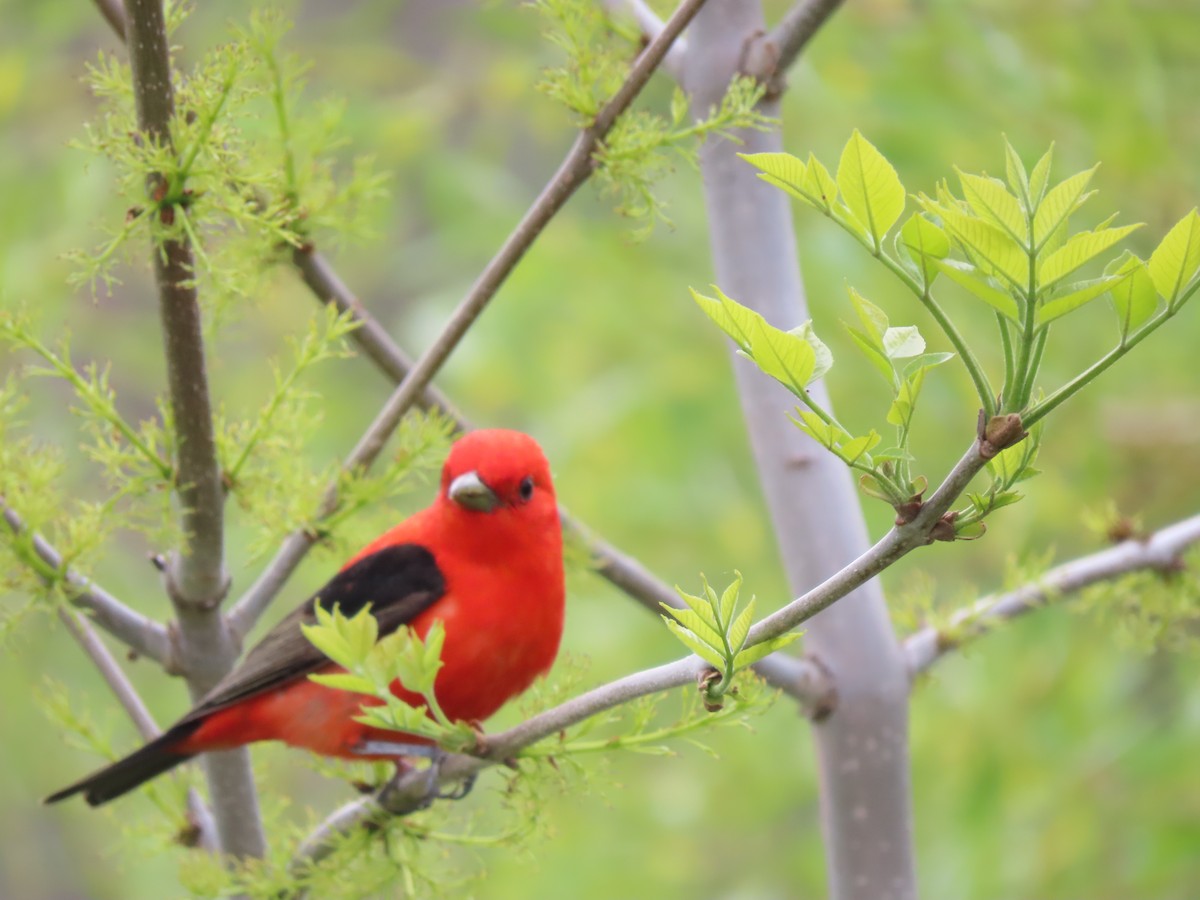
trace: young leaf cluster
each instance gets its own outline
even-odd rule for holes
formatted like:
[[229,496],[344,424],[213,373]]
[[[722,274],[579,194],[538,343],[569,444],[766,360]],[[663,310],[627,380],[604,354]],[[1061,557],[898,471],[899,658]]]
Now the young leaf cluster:
[[[955,170],[961,196],[944,180],[931,195],[916,195],[916,210],[904,218],[909,196],[892,164],[856,130],[843,149],[835,175],[811,153],[806,161],[785,152],[743,155],[764,179],[830,218],[883,263],[932,315],[974,383],[984,421],[1008,424],[1012,443],[1173,316],[1200,286],[1200,215],[1194,209],[1170,230],[1146,261],[1128,252],[1113,256],[1113,248],[1139,225],[1116,226],[1112,216],[1093,228],[1073,229],[1072,218],[1090,197],[1094,167],[1055,183],[1051,177],[1052,148],[1028,171],[1014,150],[1006,145],[1005,180]],[[805,387],[827,370],[833,359],[807,323],[786,333],[718,291],[718,300],[693,293],[700,306],[758,367],[785,385],[805,404],[795,424],[862,474],[862,488],[903,511],[919,502],[927,480],[912,476],[908,440],[916,402],[928,371],[952,358],[950,353],[925,353],[925,343],[914,327],[891,328],[883,311],[850,288],[858,325],[848,326],[851,339],[889,384],[893,397],[886,420],[896,428],[896,446],[879,451],[880,434],[853,435],[811,399]],[[1049,395],[1034,394],[1051,330],[1078,331],[1069,314],[1106,295],[1115,313],[1117,344],[1088,368]],[[979,537],[984,516],[1020,498],[1011,485],[1036,473],[1032,464],[1037,448],[1037,437],[1020,452],[1021,461],[992,462],[992,487],[970,496],[972,506],[952,519],[957,537]],[[996,323],[995,341],[1005,364],[1002,378],[991,378],[936,294],[947,285],[990,308]],[[1100,274],[1080,278],[1085,267],[1100,268]]]
[[756,111],[764,89],[753,78],[735,76],[719,105],[709,110],[707,115],[689,122],[689,106],[686,94],[678,87],[673,94],[669,118],[644,109],[632,110],[619,118],[595,155],[596,167],[594,174],[602,195],[616,199],[616,212],[642,224],[634,232],[635,237],[643,237],[649,234],[657,222],[670,225],[663,200],[655,192],[656,185],[673,171],[676,160],[693,167],[697,166],[699,145],[714,135],[737,141],[734,131],[741,129],[765,129],[771,121]]
[[765,373],[776,379],[803,403],[793,423],[850,467],[860,472],[863,489],[898,508],[913,501],[924,489],[924,478],[910,476],[907,444],[913,413],[926,371],[949,359],[946,354],[923,354],[925,343],[915,327],[890,328],[884,312],[853,291],[851,297],[863,327],[848,326],[851,336],[892,387],[893,401],[887,420],[897,426],[897,444],[877,450],[883,438],[875,428],[857,437],[807,392],[807,386],[823,376],[833,364],[832,353],[807,322],[786,332],[772,325],[759,314],[737,302],[715,287],[717,299],[692,291],[693,298],[710,319],[736,343],[740,354],[754,362]]
[[[77,282],[110,287],[116,282],[115,265],[124,257],[146,259],[145,248],[170,240],[187,240],[195,256],[195,278],[204,284],[200,295],[213,318],[258,294],[270,265],[286,249],[302,246],[316,226],[340,235],[352,234],[362,220],[361,206],[381,195],[382,181],[365,160],[354,161],[351,177],[339,185],[335,175],[340,167],[335,153],[342,140],[332,108],[297,124],[287,115],[302,87],[302,68],[277,50],[287,26],[277,13],[254,13],[247,28],[235,30],[232,39],[211,50],[174,85],[176,111],[169,128],[169,141],[158,141],[138,131],[129,66],[117,56],[102,54],[89,70],[90,87],[103,104],[96,121],[88,125],[80,147],[107,159],[118,173],[123,219],[93,251],[75,253]],[[263,122],[272,123],[276,133],[264,133]]]
[[1194,651],[1200,639],[1200,581],[1197,568],[1200,564],[1200,555],[1193,551],[1183,562],[1178,571],[1163,573],[1150,570],[1134,573],[1092,587],[1084,591],[1077,602],[1080,608],[1098,617],[1113,633],[1121,644],[1149,653],[1160,650],[1175,651]]
[[[476,734],[469,725],[449,720],[438,703],[434,691],[434,683],[442,665],[441,653],[446,631],[440,620],[434,622],[423,639],[406,626],[380,639],[377,622],[367,606],[351,617],[347,617],[337,608],[327,611],[318,603],[315,608],[317,624],[301,626],[306,639],[346,671],[309,675],[310,679],[321,685],[362,695],[368,698],[356,720],[370,726],[428,739],[449,750],[467,750],[476,744]],[[424,700],[423,705],[412,705],[393,694],[392,685],[398,681],[411,696]]]
[[[634,237],[646,237],[659,222],[669,225],[664,202],[655,190],[657,184],[672,171],[677,160],[695,166],[699,144],[710,136],[720,135],[733,139],[736,129],[767,127],[771,121],[756,110],[764,89],[752,78],[735,77],[720,104],[690,122],[691,112],[685,91],[676,88],[666,114],[645,109],[630,110],[618,118],[594,156],[595,167],[593,175],[602,195],[613,199],[618,213],[637,222]],[[546,38],[562,50],[566,57],[563,65],[544,69],[537,88],[569,108],[580,128],[587,128],[623,83],[642,44],[641,34],[619,18],[609,19],[601,5],[590,0],[539,0],[531,4],[547,21]]]
[[714,711],[720,708],[726,694],[730,692],[735,674],[800,637],[800,632],[792,632],[747,646],[746,640],[754,619],[755,601],[754,597],[739,611],[739,596],[742,580],[740,573],[735,573],[735,578],[719,596],[702,576],[704,596],[696,596],[675,588],[686,605],[681,609],[662,604],[666,614],[662,617],[668,628],[687,648],[713,666],[715,677],[705,679],[701,686],[706,707]]
[[[933,315],[971,375],[985,414],[1018,413],[1027,428],[1085,385],[1179,310],[1200,285],[1200,215],[1190,211],[1167,235],[1146,261],[1126,252],[1111,258],[1109,252],[1140,225],[1114,226],[1112,216],[1093,228],[1073,230],[1070,219],[1095,194],[1089,188],[1096,166],[1055,183],[1051,180],[1052,147],[1028,172],[1013,147],[1006,145],[1005,180],[956,170],[961,197],[943,180],[932,195],[917,194],[915,211],[892,233],[905,211],[907,194],[893,167],[880,152],[856,131],[844,148],[835,177],[811,154],[806,162],[786,153],[756,154],[743,157],[760,170],[760,176],[832,219],[884,263]],[[1086,304],[1107,294],[1116,314],[1118,345],[1090,368],[1043,400],[1032,400],[1051,326]],[[974,353],[932,292],[939,275],[993,310],[1005,363],[1002,386],[997,393]],[[1100,275],[1079,279],[1084,266],[1103,267]]]

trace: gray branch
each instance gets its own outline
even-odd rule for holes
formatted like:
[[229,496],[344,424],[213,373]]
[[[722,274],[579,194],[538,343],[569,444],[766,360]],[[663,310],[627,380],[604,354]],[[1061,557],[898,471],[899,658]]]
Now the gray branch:
[[124,3],[120,0],[94,0],[96,7],[105,20],[116,34],[118,38],[124,41],[126,32]]
[[[646,41],[653,41],[665,29],[665,22],[642,0],[604,0],[603,4],[610,14],[616,16],[624,15],[632,18],[640,29]],[[681,36],[670,47],[661,67],[678,81],[682,70],[682,64],[687,50],[686,39]]]
[[[674,40],[702,6],[705,0],[683,0],[657,37],[640,53],[624,83],[587,128],[583,129],[555,173],[457,307],[441,333],[423,355],[407,370],[395,391],[344,462],[345,471],[369,469],[405,413],[425,396],[432,380],[474,322],[536,239],[576,190],[590,177],[595,166],[593,155],[618,118],[629,107],[663,59]],[[299,531],[290,535],[257,581],[235,605],[232,616],[241,634],[268,606],[315,540],[313,536]],[[329,487],[321,504],[320,517],[330,514],[338,503],[336,482]]]
[[[67,598],[72,604],[87,611],[92,621],[126,645],[137,654],[153,660],[170,670],[171,666],[171,644],[167,630],[163,625],[135,611],[93,582],[68,569],[64,573],[62,557],[57,550],[38,534],[31,535],[32,550],[49,566],[62,573],[63,584]],[[0,503],[5,522],[16,536],[25,530],[19,515],[12,509]]]
[[914,633],[903,642],[910,672],[914,677],[928,669],[949,652],[988,633],[1002,623],[1040,608],[1094,584],[1114,579],[1126,574],[1147,569],[1169,573],[1181,567],[1181,556],[1187,549],[1200,542],[1200,516],[1194,516],[1162,529],[1147,537],[1128,540],[1108,549],[1076,559],[1049,570],[1035,581],[1014,590],[984,598],[951,616],[949,626],[944,628],[929,627]]
[[[78,614],[59,606],[58,615],[65,627],[93,663],[145,741],[151,741],[161,733],[150,712],[116,660],[86,619]],[[189,844],[208,851],[216,851],[217,845],[215,825],[210,811],[195,789],[189,789],[187,796],[187,816],[195,833]]]
[[751,39],[744,52],[742,72],[768,86],[768,93],[777,94],[783,91],[787,72],[794,63],[803,49],[845,0],[798,0],[786,13],[775,27],[765,34],[760,33]]
[[[232,667],[239,649],[218,608],[229,586],[223,555],[224,521],[224,492],[217,460],[205,362],[201,316],[194,283],[195,272],[192,248],[184,237],[160,241],[153,254],[173,424],[178,450],[177,489],[184,534],[184,547],[168,559],[164,580],[177,617],[177,659],[194,700],[198,700]],[[174,102],[171,66],[161,0],[128,0],[125,23],[141,139],[170,147]],[[243,749],[206,754],[202,760],[207,774],[221,848],[233,855],[262,857],[266,847],[247,750]],[[152,174],[148,179],[151,195],[162,186],[162,176]]]

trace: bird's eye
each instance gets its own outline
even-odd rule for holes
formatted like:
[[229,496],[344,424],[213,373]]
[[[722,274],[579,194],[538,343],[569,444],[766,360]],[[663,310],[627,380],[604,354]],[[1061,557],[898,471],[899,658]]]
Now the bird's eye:
[[526,476],[521,482],[519,486],[519,495],[522,502],[527,502],[532,498],[534,490],[534,482],[532,476]]

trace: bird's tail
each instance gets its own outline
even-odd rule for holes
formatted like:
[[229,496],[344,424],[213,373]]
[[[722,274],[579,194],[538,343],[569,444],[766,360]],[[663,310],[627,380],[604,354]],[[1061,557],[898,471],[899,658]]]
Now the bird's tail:
[[169,770],[191,758],[194,754],[172,749],[200,725],[200,721],[180,722],[155,739],[131,754],[45,798],[45,803],[53,804],[81,792],[91,807],[101,805],[132,790],[141,784]]

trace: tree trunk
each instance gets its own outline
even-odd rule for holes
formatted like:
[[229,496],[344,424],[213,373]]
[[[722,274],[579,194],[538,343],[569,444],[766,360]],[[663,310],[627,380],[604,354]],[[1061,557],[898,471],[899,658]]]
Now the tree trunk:
[[[915,898],[907,728],[908,677],[879,585],[873,581],[814,618],[806,631],[807,651],[831,672],[838,693],[834,711],[813,726],[820,773],[820,804],[831,898]],[[790,394],[744,359],[733,358],[737,385],[762,483],[793,595],[836,572],[868,547],[868,537],[855,487],[845,466],[796,429],[785,416],[796,403]],[[788,329],[807,319],[789,200],[784,193],[760,181],[736,154],[783,150],[779,131],[741,133],[742,145],[711,139],[702,150],[701,162],[717,284],[732,297],[763,314],[773,325]],[[700,116],[720,99],[738,68],[747,41],[755,38],[765,28],[760,4],[737,0],[709,0],[689,29],[683,79]],[[778,98],[767,98],[762,112],[778,118]],[[812,393],[827,404],[823,385],[816,384]]]

